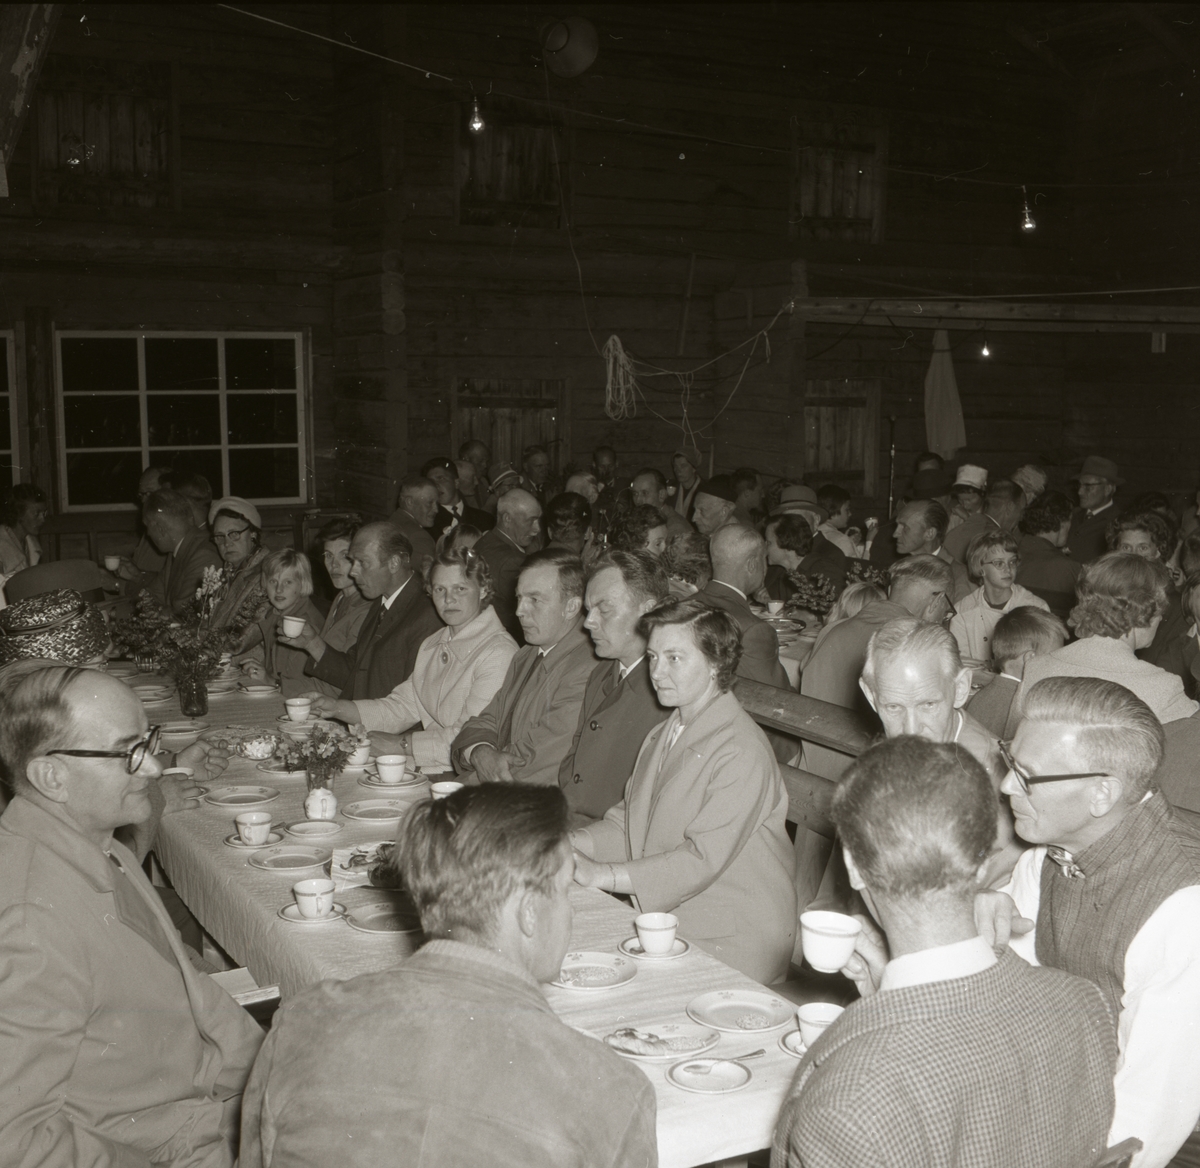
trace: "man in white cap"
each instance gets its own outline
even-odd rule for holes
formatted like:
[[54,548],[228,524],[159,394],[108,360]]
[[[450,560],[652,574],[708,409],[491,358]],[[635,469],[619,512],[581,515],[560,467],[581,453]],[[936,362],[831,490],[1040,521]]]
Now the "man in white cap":
[[1109,524],[1117,513],[1113,500],[1117,488],[1124,483],[1115,462],[1097,455],[1090,455],[1084,461],[1077,480],[1080,507],[1073,514],[1065,548],[1067,555],[1081,563],[1088,563],[1107,551],[1106,533]]
[[950,517],[947,531],[952,530],[967,520],[982,513],[984,506],[987,481],[987,472],[985,468],[970,464],[963,464],[959,469],[952,487],[955,503],[949,510]]

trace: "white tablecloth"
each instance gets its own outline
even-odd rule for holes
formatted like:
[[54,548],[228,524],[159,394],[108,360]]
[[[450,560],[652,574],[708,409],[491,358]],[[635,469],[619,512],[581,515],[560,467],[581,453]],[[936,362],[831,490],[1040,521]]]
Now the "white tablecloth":
[[[233,958],[247,966],[260,985],[278,983],[284,998],[325,977],[342,979],[388,967],[411,954],[414,938],[399,934],[367,935],[340,921],[318,926],[291,925],[278,917],[278,909],[292,902],[291,885],[304,874],[265,871],[249,866],[246,854],[221,843],[234,829],[234,810],[202,804],[201,808],[163,817],[155,850],[164,871],[202,925]],[[776,1116],[797,1064],[777,1046],[784,1028],[762,1033],[723,1035],[713,1055],[739,1055],[764,1046],[768,1054],[750,1063],[754,1078],[744,1090],[724,1096],[690,1094],[666,1082],[667,1064],[637,1064],[657,1087],[660,1164],[665,1168],[680,1168],[739,1156],[769,1146]],[[744,976],[694,946],[685,957],[659,965],[642,961],[632,982],[607,992],[587,992],[545,987],[549,1002],[566,1024],[599,1037],[620,1026],[665,1020],[686,1021],[685,1005],[699,994],[718,989],[761,989]],[[572,893],[575,916],[571,948],[615,952],[619,943],[634,933],[632,908],[604,893],[576,888]],[[304,781],[265,775],[247,760],[236,758],[214,787],[251,782],[279,788],[282,796],[262,808],[273,812],[275,825],[303,818]],[[209,725],[273,725],[283,706],[280,698],[257,700],[232,695],[210,699]],[[338,816],[344,828],[325,846],[340,847],[389,837],[395,827],[355,823]],[[381,793],[359,785],[355,775],[342,775],[332,786],[340,805]],[[348,906],[382,898],[377,890],[361,887],[338,892],[337,899]],[[178,716],[174,706],[149,710],[152,723]],[[424,797],[424,785],[411,798]]]

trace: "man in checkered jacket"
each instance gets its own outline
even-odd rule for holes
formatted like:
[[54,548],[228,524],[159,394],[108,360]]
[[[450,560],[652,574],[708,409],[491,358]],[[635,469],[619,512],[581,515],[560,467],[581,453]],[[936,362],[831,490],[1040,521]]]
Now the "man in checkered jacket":
[[1098,987],[1058,970],[1032,967],[1006,948],[999,957],[977,933],[972,902],[996,835],[996,793],[981,765],[962,747],[899,736],[861,755],[841,778],[832,811],[850,875],[887,939],[867,928],[846,971],[865,995],[846,1010],[806,1053],[781,1112],[771,1156],[771,1168],[986,1168],[1027,1165],[1043,1168],[1088,1168],[1104,1148],[1113,1109],[1114,1021]]

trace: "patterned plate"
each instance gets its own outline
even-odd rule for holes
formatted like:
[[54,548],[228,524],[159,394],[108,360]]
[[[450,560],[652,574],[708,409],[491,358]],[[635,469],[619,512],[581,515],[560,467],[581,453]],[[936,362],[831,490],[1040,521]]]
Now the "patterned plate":
[[350,803],[342,808],[342,813],[349,819],[368,822],[395,821],[400,820],[409,805],[396,799],[369,799]]
[[551,984],[563,988],[584,991],[601,991],[613,989],[632,980],[637,975],[637,965],[629,958],[611,953],[592,951],[568,952],[563,960],[559,975]]
[[374,902],[369,904],[358,905],[350,909],[346,918],[348,924],[357,930],[370,933],[419,933],[421,929],[419,919],[390,902]]
[[278,789],[272,787],[245,785],[237,785],[210,791],[203,799],[211,805],[222,807],[241,807],[269,802],[279,797],[280,793]]
[[794,1017],[794,1007],[787,1002],[770,994],[745,990],[718,990],[701,995],[687,1004],[686,1011],[693,1020],[722,1031],[735,1033],[764,1031],[774,1029],[787,1023]]
[[[604,1037],[605,1044],[622,1056],[637,1061],[656,1061],[677,1060],[683,1057],[701,1054],[709,1050],[720,1041],[720,1034],[712,1029],[689,1022],[661,1022],[644,1024],[619,1030]],[[622,1040],[647,1041],[653,1044],[663,1043],[663,1049],[647,1051],[621,1045]]]
[[298,843],[284,843],[263,848],[251,855],[247,860],[250,865],[264,870],[289,872],[322,866],[330,861],[332,854],[331,849]]

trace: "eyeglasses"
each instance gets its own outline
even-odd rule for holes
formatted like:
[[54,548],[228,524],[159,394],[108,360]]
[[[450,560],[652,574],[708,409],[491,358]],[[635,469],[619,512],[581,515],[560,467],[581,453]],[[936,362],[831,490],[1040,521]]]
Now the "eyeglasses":
[[250,526],[245,528],[228,531],[220,534],[214,534],[212,538],[214,543],[232,542],[250,530]]
[[982,561],[981,566],[990,566],[999,570],[1016,570],[1020,563],[1020,558],[1013,558],[1008,560],[996,560]]
[[126,760],[127,773],[134,774],[139,770],[147,755],[156,753],[159,745],[161,730],[159,726],[152,726],[146,736],[126,751],[105,751],[82,749],[63,749],[51,750],[44,753],[89,758],[122,758]]
[[942,591],[938,591],[931,594],[931,600],[940,597],[944,600],[947,611],[943,619],[943,623],[957,615],[957,610],[948,593]]
[[1016,761],[1011,752],[1011,741],[1000,740],[998,744],[999,751],[1005,764],[1018,780],[1024,794],[1029,794],[1029,786],[1045,783],[1097,777],[1108,777],[1108,772],[1095,772],[1037,775],[1033,775]]

